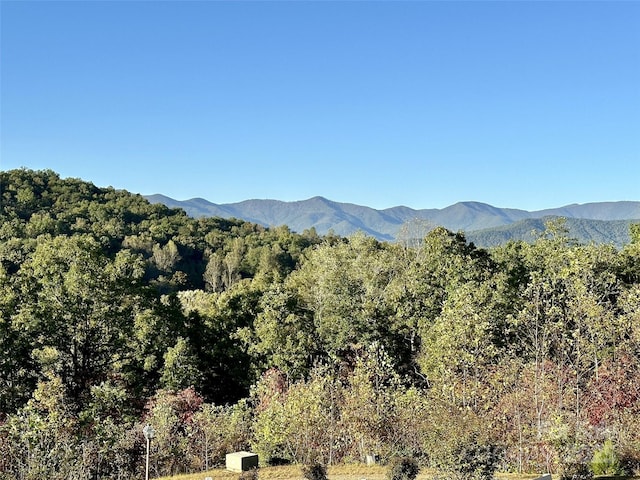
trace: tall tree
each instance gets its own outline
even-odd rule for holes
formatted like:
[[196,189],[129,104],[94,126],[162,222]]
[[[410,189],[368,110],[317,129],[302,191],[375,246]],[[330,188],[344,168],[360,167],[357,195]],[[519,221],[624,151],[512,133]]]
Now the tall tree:
[[42,370],[51,370],[60,376],[72,400],[80,401],[93,383],[101,380],[125,356],[127,339],[132,335],[133,320],[141,298],[139,283],[144,273],[143,263],[135,256],[123,250],[112,260],[103,255],[100,245],[89,236],[43,238],[31,258],[23,264],[19,273],[20,303],[17,307],[14,322],[30,334],[34,341],[32,354],[40,363]]

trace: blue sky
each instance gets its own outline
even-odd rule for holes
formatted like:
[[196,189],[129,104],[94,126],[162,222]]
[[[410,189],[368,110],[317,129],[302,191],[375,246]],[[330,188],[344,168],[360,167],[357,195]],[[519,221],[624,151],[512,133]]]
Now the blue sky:
[[51,169],[63,175],[144,194],[161,193],[181,200],[199,196],[219,204],[254,198],[302,200],[319,194],[333,200],[381,208],[402,205],[418,208],[441,208],[460,201],[481,201],[497,206],[532,210],[598,201],[640,200],[640,2],[524,1],[309,1],[305,2],[141,1],[5,1],[1,1],[1,147],[0,168]]

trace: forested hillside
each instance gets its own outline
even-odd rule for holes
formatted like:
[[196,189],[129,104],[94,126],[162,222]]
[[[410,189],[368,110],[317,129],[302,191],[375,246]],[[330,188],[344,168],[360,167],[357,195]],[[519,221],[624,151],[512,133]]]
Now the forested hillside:
[[[592,243],[599,244],[609,244],[621,249],[630,242],[630,226],[640,222],[640,220],[597,220],[577,218],[564,218],[565,226],[568,236],[584,244]],[[521,240],[529,243],[535,241],[539,234],[545,230],[545,224],[557,218],[565,217],[546,217],[544,218],[523,220],[504,226],[466,232],[467,239],[477,245],[487,248],[503,245],[512,240]]]
[[143,425],[150,423],[156,431],[151,450],[152,476],[205,470],[221,463],[228,452],[246,448],[258,452],[262,464],[358,462],[373,454],[382,462],[408,455],[423,464],[449,472],[452,478],[490,478],[494,470],[526,472],[630,472],[640,469],[640,225],[631,225],[630,243],[619,249],[609,245],[580,245],[571,240],[561,219],[548,223],[544,232],[531,243],[513,242],[487,250],[475,247],[462,234],[435,227],[420,241],[385,243],[361,234],[346,238],[318,235],[312,230],[297,234],[284,227],[270,229],[235,219],[190,218],[182,211],[148,203],[142,196],[61,177],[51,171],[14,170],[0,173],[0,479],[140,478],[144,473]]

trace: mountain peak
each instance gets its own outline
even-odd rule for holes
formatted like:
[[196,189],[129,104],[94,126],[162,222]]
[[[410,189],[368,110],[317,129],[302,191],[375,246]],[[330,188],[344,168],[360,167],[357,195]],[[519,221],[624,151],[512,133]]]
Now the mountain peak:
[[534,212],[516,209],[500,208],[485,203],[474,201],[459,202],[442,209],[428,209],[416,210],[403,206],[377,210],[369,207],[346,203],[335,202],[322,196],[316,196],[300,201],[260,200],[256,199],[227,204],[216,204],[201,198],[184,201],[178,201],[159,194],[145,197],[153,203],[162,203],[172,208],[181,207],[190,215],[195,217],[206,216],[233,217],[260,224],[268,227],[286,225],[292,230],[298,232],[314,227],[319,234],[327,234],[330,230],[339,235],[347,236],[359,231],[383,240],[393,240],[403,225],[416,220],[424,220],[433,225],[439,225],[453,231],[469,232],[508,227],[522,221],[553,216],[594,221],[625,221],[629,223],[640,218],[640,202],[608,202],[584,204],[573,204],[562,207]]

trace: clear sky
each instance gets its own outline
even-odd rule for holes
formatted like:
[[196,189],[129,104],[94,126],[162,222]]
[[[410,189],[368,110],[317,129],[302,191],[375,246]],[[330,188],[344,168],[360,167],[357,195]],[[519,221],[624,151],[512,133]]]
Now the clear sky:
[[302,200],[318,195],[337,201],[382,208],[404,205],[414,208],[442,208],[462,200],[530,210],[596,201],[640,200],[640,1],[299,1],[276,2],[172,1],[2,1],[1,6],[1,147],[0,168],[52,169],[62,175],[144,194],[160,193],[182,200],[199,196],[220,204],[256,198]]

